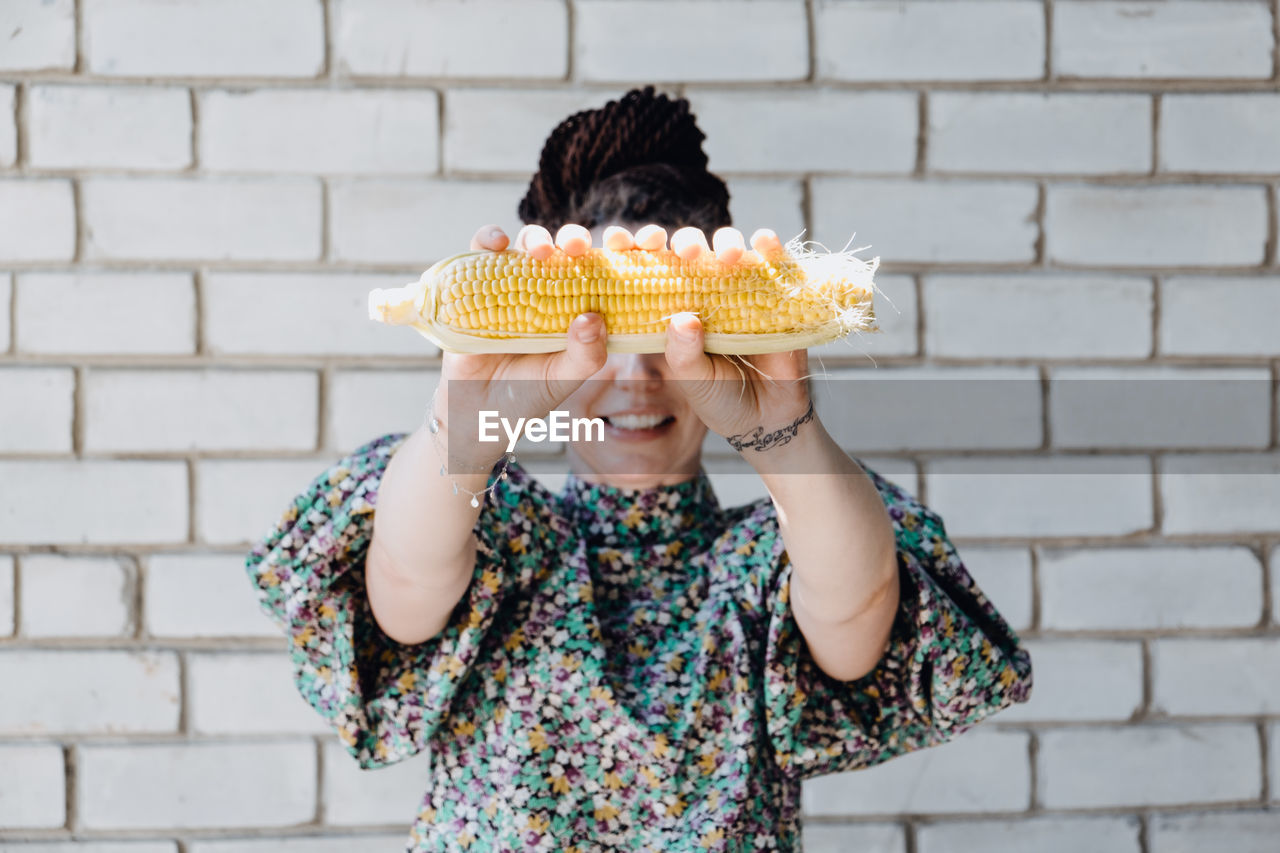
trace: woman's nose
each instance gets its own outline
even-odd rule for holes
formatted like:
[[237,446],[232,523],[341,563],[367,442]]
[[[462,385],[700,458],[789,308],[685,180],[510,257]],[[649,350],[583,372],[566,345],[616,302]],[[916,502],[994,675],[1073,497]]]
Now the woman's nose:
[[619,354],[619,361],[614,380],[615,385],[625,390],[637,391],[642,390],[654,390],[660,386],[664,376],[662,367],[665,363],[662,354],[644,353],[636,354]]

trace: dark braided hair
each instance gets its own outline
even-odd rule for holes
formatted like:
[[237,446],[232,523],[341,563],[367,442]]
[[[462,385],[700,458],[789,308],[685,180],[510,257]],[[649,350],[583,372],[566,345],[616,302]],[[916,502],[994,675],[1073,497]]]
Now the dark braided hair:
[[686,98],[671,99],[649,86],[629,92],[599,109],[581,111],[564,120],[549,136],[540,155],[539,168],[517,210],[522,223],[544,225],[553,235],[564,223],[577,223],[589,229],[612,221],[661,225],[669,229],[694,225],[710,236],[717,228],[733,224],[728,210],[729,194],[724,181],[706,169],[708,158],[701,148],[705,135],[697,126]]

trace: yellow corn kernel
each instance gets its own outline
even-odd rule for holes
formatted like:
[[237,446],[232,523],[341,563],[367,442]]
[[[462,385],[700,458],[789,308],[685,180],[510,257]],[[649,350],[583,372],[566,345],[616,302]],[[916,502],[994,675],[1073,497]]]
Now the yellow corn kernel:
[[711,252],[688,262],[669,249],[614,251],[596,247],[575,258],[558,249],[542,262],[518,251],[468,252],[438,262],[413,285],[370,293],[369,316],[388,324],[413,326],[444,350],[456,352],[550,352],[565,348],[569,324],[580,313],[595,310],[604,317],[609,351],[658,352],[665,350],[665,332],[670,315],[689,310],[702,318],[707,352],[745,354],[806,348],[874,327],[873,276],[879,260],[864,261],[844,252],[817,254],[795,240],[766,258],[749,251],[735,264],[720,263]]

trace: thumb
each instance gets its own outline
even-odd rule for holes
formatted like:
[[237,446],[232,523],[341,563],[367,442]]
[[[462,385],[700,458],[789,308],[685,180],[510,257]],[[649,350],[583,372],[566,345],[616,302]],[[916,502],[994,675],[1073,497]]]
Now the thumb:
[[714,373],[714,366],[711,359],[704,351],[704,332],[701,322],[695,314],[688,312],[679,312],[672,317],[667,327],[667,343],[665,353],[666,359],[675,379],[685,381],[699,381],[712,379]]
[[558,403],[567,397],[579,386],[603,367],[607,357],[606,339],[607,335],[603,318],[598,313],[588,313],[577,316],[570,325],[566,349],[553,355],[547,362],[546,375],[547,383]]

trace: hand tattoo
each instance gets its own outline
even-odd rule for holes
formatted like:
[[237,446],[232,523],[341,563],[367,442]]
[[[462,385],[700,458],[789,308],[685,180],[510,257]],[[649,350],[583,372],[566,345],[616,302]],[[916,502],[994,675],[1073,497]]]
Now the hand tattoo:
[[806,412],[789,425],[765,434],[763,426],[758,426],[752,431],[727,437],[728,443],[736,450],[741,451],[745,448],[752,448],[758,451],[763,451],[789,443],[797,434],[800,426],[814,418],[814,408],[811,400]]

